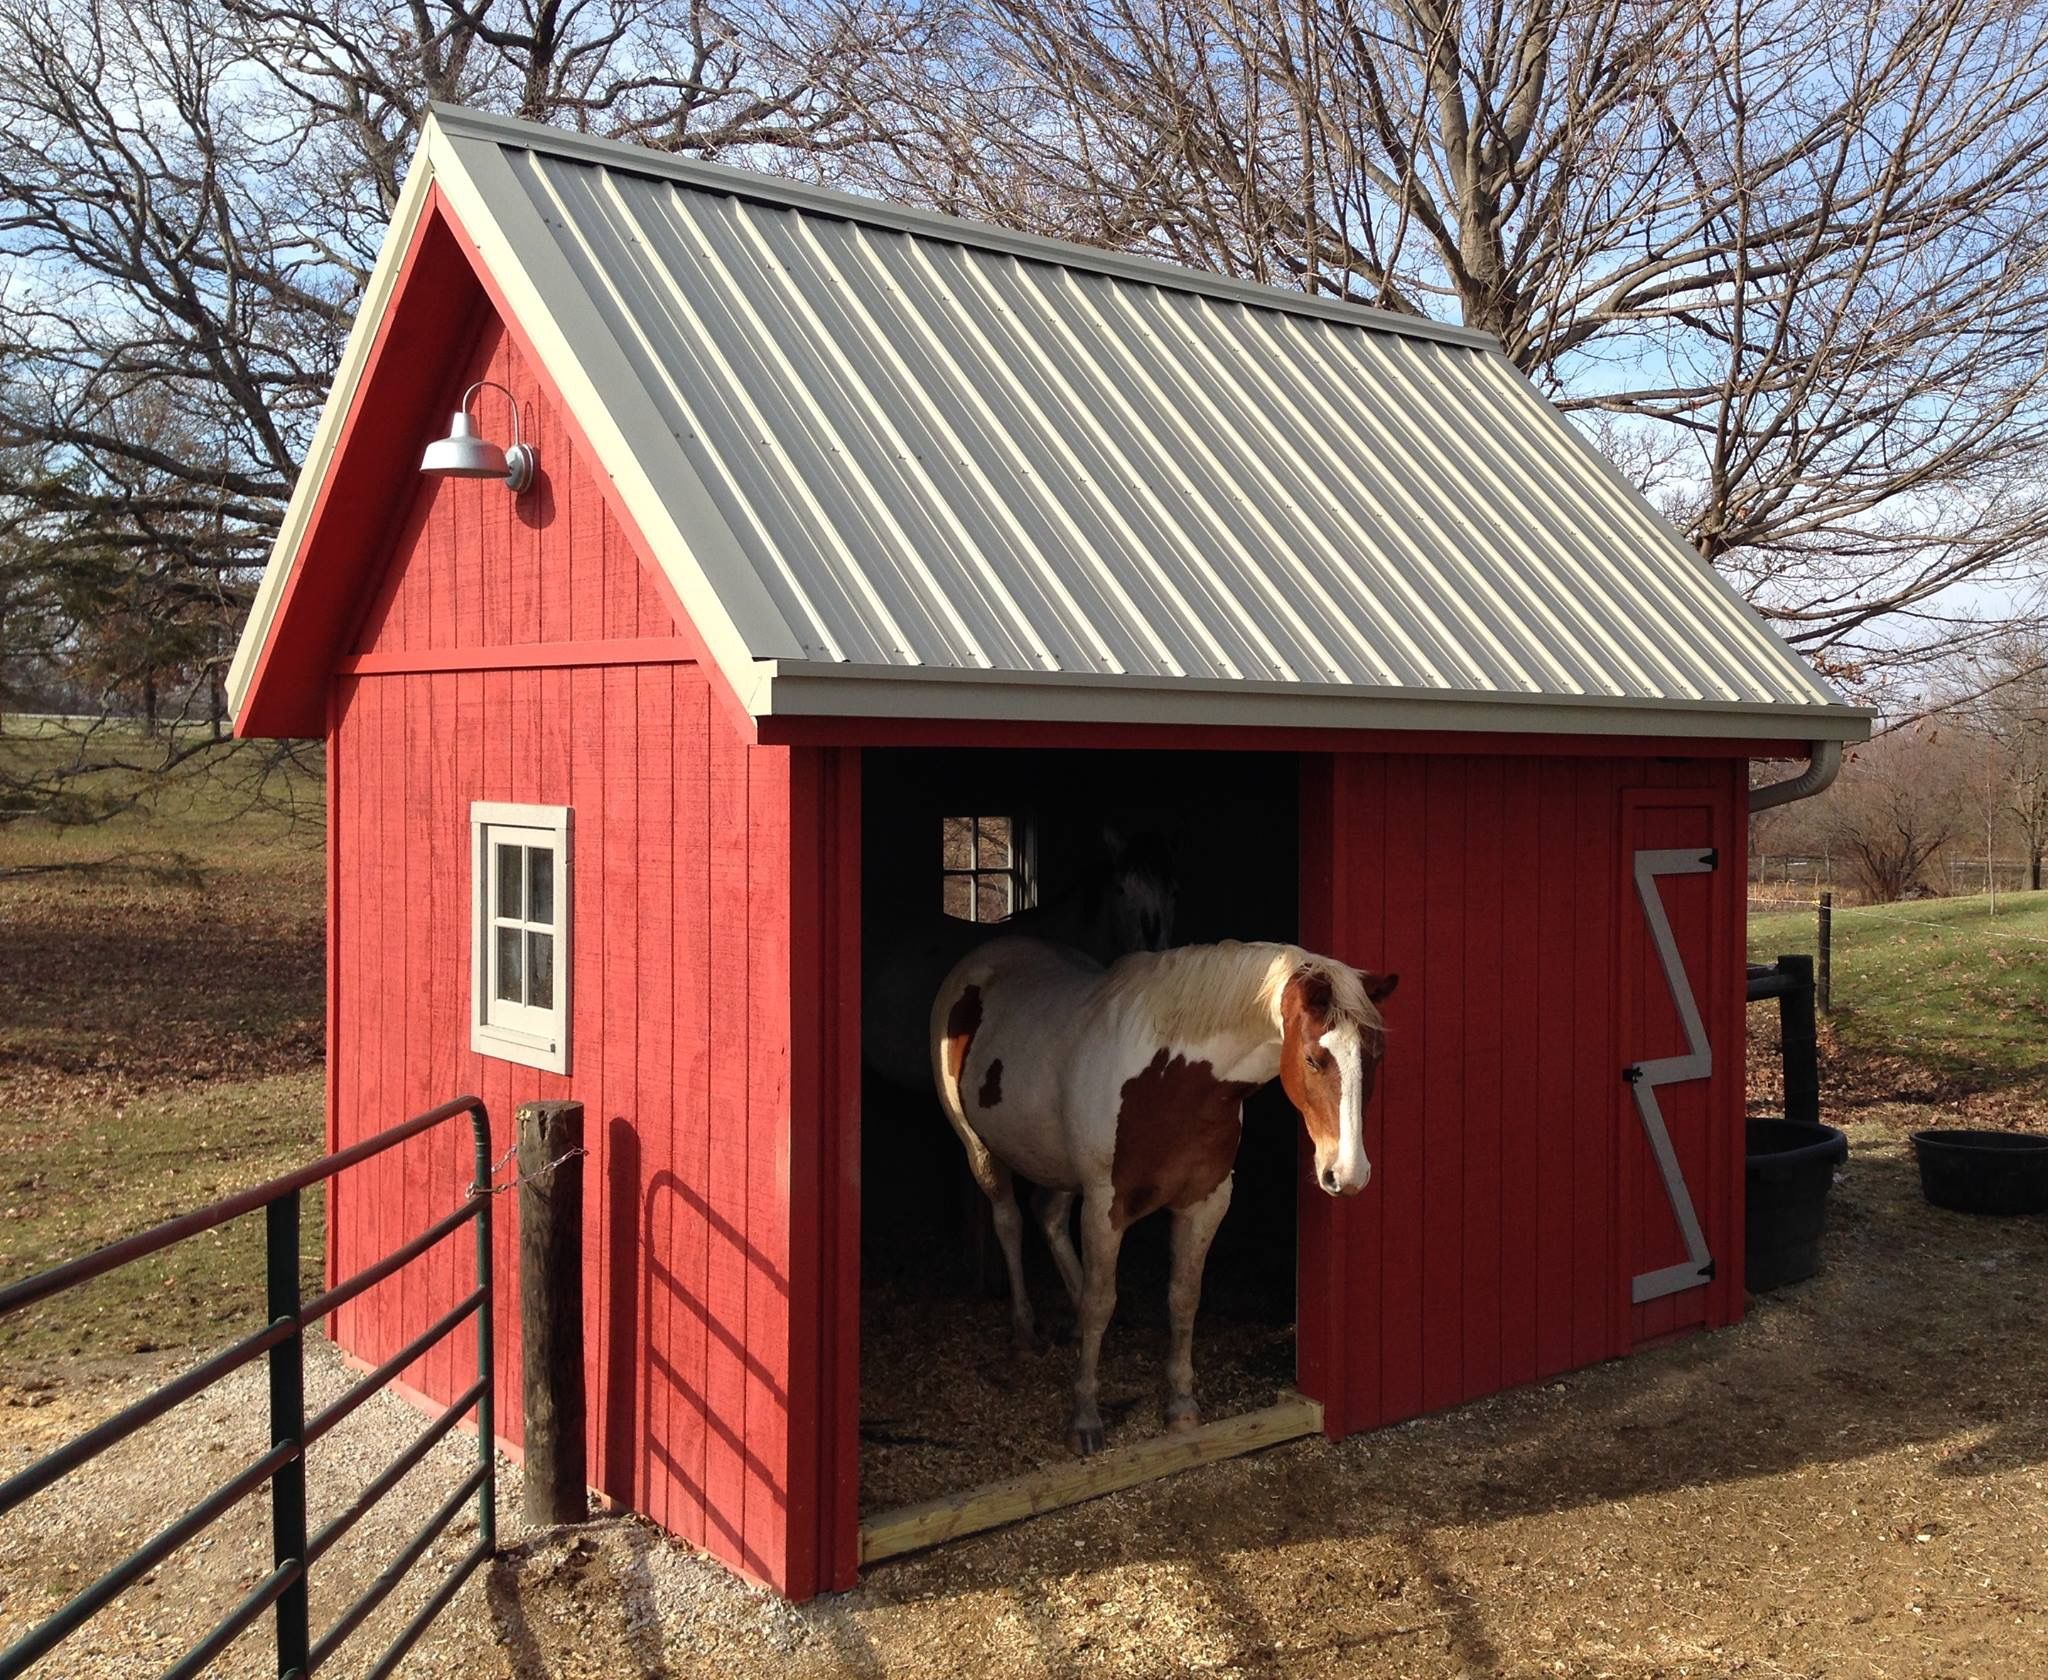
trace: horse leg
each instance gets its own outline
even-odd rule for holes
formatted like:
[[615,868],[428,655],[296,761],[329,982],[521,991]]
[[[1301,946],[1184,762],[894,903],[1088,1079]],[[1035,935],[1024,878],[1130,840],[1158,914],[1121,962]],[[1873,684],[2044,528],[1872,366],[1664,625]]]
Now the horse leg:
[[1024,1277],[1022,1249],[1022,1217],[1017,1203],[1012,1170],[989,1150],[958,1107],[957,1093],[941,1089],[941,1098],[949,1121],[961,1141],[971,1176],[988,1200],[1009,1278],[1013,1340],[1020,1351],[1037,1352],[1040,1346]]
[[1017,1202],[1010,1168],[990,1158],[997,1184],[993,1189],[985,1185],[991,1203],[995,1228],[1005,1261],[1010,1283],[1013,1341],[1020,1352],[1040,1352],[1033,1313],[1025,1282],[1022,1252],[1022,1216]]
[[1193,1332],[1207,1252],[1232,1197],[1232,1176],[1227,1176],[1204,1200],[1172,1212],[1170,1280],[1168,1298],[1170,1326],[1166,1420],[1170,1427],[1182,1430],[1193,1429],[1201,1421],[1193,1385],[1192,1348]]
[[1079,1358],[1068,1444],[1083,1458],[1102,1449],[1104,1434],[1098,1403],[1098,1368],[1102,1339],[1115,1306],[1116,1272],[1123,1232],[1111,1221],[1113,1194],[1107,1185],[1084,1195],[1081,1213],[1082,1286],[1079,1309]]
[[1071,1218],[1075,1197],[1073,1192],[1041,1189],[1035,1198],[1034,1213],[1051,1251],[1057,1270],[1077,1315],[1080,1311],[1083,1289],[1083,1276],[1081,1263],[1072,1242]]

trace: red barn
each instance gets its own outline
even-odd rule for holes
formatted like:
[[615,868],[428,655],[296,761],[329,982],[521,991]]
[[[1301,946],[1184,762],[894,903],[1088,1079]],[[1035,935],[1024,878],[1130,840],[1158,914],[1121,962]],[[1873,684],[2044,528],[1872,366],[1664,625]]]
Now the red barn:
[[[430,121],[231,674],[239,734],[325,737],[329,760],[329,1143],[338,1146],[467,1089],[506,1127],[518,1101],[573,1095],[590,1115],[590,1462],[602,1490],[791,1596],[850,1583],[858,1556],[862,941],[881,920],[937,908],[946,870],[1017,899],[1070,833],[1119,800],[1188,849],[1187,935],[1278,936],[1404,976],[1368,1140],[1376,1176],[1355,1203],[1304,1193],[1295,1219],[1298,1380],[1334,1437],[1450,1405],[1741,1315],[1744,836],[1753,758],[1811,758],[1802,793],[1866,727],[1535,393],[1487,337],[446,108]],[[420,1151],[332,1206],[330,1263],[349,1272],[445,1207],[464,1168]],[[456,1257],[441,1275],[355,1302],[336,1333],[362,1359],[388,1357],[457,1290]],[[420,470],[459,406],[488,441],[532,446],[530,485]],[[941,858],[941,821],[991,811],[990,855]],[[444,1347],[411,1375],[429,1396],[460,1392],[465,1353]],[[507,1440],[521,1434],[516,1381],[498,1396]]]

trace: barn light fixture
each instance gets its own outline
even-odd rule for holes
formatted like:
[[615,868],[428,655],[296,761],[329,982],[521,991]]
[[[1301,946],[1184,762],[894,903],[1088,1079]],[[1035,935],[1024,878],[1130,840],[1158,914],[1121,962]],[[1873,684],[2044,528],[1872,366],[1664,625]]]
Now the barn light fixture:
[[[429,443],[419,468],[423,474],[443,477],[501,479],[516,496],[526,490],[533,481],[538,461],[533,447],[522,440],[519,406],[509,389],[495,381],[481,380],[469,387],[452,419],[448,436]],[[504,393],[512,410],[513,443],[505,450],[476,434],[470,412],[471,399],[486,386]]]

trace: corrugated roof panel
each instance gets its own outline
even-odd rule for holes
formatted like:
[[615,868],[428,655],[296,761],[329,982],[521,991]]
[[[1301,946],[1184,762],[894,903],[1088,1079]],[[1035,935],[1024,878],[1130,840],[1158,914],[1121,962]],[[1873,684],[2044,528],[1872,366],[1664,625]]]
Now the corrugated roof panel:
[[482,122],[550,236],[582,294],[550,303],[600,314],[808,661],[829,666],[1125,680],[1275,682],[1300,688],[1829,708],[1834,697],[1549,408],[1496,350],[1466,334],[1404,330],[1382,318],[1079,252],[1051,261],[1033,243],[794,189],[734,187],[741,178],[580,141],[556,149]]

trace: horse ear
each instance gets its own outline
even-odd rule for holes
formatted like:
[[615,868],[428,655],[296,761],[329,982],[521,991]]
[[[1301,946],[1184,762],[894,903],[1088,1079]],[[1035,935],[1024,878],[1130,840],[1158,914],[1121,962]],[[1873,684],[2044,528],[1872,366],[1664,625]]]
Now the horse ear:
[[1286,1001],[1298,1012],[1316,1016],[1327,1015],[1334,1000],[1334,991],[1328,975],[1315,967],[1301,967],[1291,976],[1286,991]]
[[1396,973],[1381,975],[1368,971],[1361,971],[1360,977],[1368,997],[1376,1006],[1396,991],[1400,976]]

